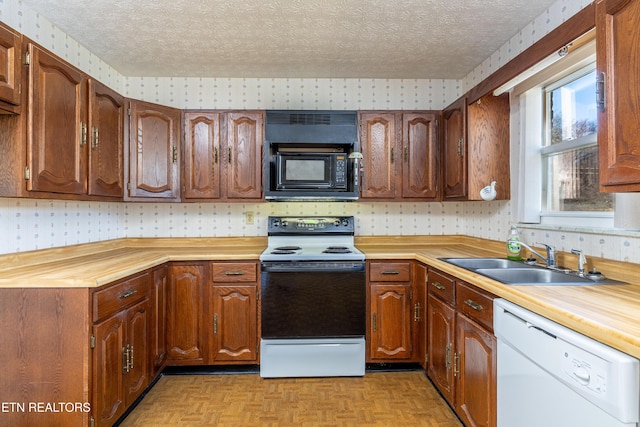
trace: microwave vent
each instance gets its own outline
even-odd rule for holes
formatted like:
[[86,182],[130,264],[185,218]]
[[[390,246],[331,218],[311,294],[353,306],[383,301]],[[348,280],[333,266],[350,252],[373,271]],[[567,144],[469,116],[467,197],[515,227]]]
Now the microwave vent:
[[284,142],[353,144],[357,139],[357,111],[311,111],[273,110],[266,112],[265,129],[265,136],[268,141],[275,143]]

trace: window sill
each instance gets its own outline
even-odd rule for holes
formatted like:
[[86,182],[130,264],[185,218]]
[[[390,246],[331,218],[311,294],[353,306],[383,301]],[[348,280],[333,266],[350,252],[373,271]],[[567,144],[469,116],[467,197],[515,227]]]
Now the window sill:
[[518,223],[517,225],[519,229],[527,229],[544,230],[568,232],[597,235],[635,237],[640,237],[640,230],[635,230],[621,229],[610,227],[582,226],[575,226],[555,224],[542,224]]

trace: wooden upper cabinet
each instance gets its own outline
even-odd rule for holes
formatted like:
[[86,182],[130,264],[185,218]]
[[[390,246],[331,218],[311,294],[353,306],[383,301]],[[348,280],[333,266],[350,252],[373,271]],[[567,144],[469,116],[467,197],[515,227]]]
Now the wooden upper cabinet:
[[433,113],[413,113],[402,115],[402,167],[403,173],[402,198],[428,198],[435,199],[438,195],[438,156],[437,115]]
[[129,133],[128,141],[129,145],[128,192],[127,200],[180,201],[180,189],[179,182],[181,110],[141,101],[131,100],[127,129]]
[[467,172],[466,161],[466,98],[459,99],[443,111],[443,162],[444,166],[443,181],[443,197],[445,200],[451,198],[461,198],[467,196],[467,181],[466,176]]
[[124,101],[122,96],[99,82],[89,79],[89,142],[90,146],[89,153],[89,195],[123,197],[123,154],[124,140],[123,136],[124,124]]
[[364,157],[362,161],[363,175],[361,189],[361,198],[384,199],[398,199],[409,198],[434,199],[438,198],[438,161],[437,114],[433,112],[422,112],[404,113],[388,111],[379,112],[361,112],[360,117],[360,134],[361,150]]
[[74,194],[86,194],[87,182],[86,150],[88,146],[87,111],[86,112],[87,78],[83,73],[36,46],[29,43],[29,51],[31,60],[29,70],[29,106],[28,111],[30,127],[28,127],[28,163],[31,177],[27,182],[27,190],[32,191]]
[[240,112],[227,112],[226,165],[225,175],[227,183],[226,188],[228,198],[245,199],[260,199],[262,195],[262,151],[264,120],[264,114],[260,111],[244,111]]
[[480,191],[492,181],[496,181],[497,200],[506,200],[510,198],[510,107],[508,93],[497,97],[490,93],[468,105],[463,97],[444,110],[443,170],[444,184],[443,199],[448,200],[481,200]]
[[640,43],[640,0],[598,0],[596,4],[597,51],[596,56],[599,86],[604,86],[598,116],[599,171],[601,192],[615,192],[640,191],[640,123],[638,119],[640,115]]
[[220,180],[221,176],[220,165],[221,148],[220,143],[220,113],[214,112],[184,112],[184,132],[185,136],[183,150],[183,199],[212,199],[219,198],[221,194],[221,187]]
[[361,191],[361,198],[395,198],[396,194],[395,188],[398,174],[398,163],[396,163],[396,149],[395,145],[396,135],[395,114],[387,112],[360,113],[360,142],[363,155],[362,164],[363,173]]
[[[22,67],[22,36],[0,22],[0,100],[10,104],[16,105],[20,104],[20,87]],[[12,112],[18,112],[14,108],[9,106],[7,109]]]

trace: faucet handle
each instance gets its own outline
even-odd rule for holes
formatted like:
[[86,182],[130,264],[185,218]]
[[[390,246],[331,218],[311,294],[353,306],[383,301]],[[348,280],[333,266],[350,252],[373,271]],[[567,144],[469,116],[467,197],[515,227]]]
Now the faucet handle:
[[545,247],[546,248],[547,258],[547,267],[555,267],[556,265],[556,248],[555,246],[543,243],[536,243],[537,245],[541,245]]

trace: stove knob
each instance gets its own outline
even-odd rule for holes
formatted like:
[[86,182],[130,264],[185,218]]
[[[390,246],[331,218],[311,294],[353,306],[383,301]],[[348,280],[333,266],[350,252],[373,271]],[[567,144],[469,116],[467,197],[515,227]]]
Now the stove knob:
[[345,227],[349,226],[349,220],[345,218],[345,219],[342,220],[342,225]]
[[274,226],[272,227],[276,227],[280,226],[280,220],[278,219],[274,219],[272,225]]
[[282,228],[283,227],[287,227],[288,226],[288,222],[285,220],[284,219],[281,223]]
[[338,227],[338,225],[339,227],[341,223],[340,220],[336,219],[334,222],[334,226]]

